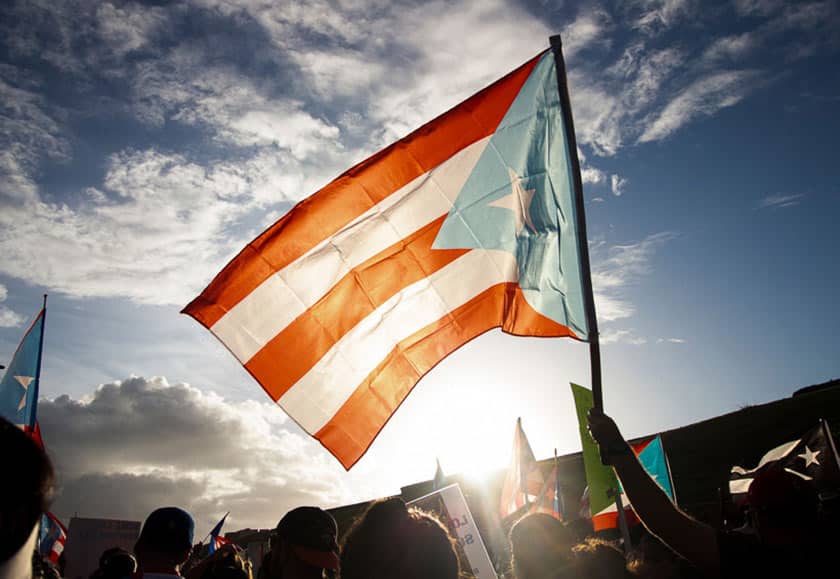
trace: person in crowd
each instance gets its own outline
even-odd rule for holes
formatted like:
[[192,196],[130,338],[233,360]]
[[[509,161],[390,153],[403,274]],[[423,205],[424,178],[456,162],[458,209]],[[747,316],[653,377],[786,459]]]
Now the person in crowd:
[[36,549],[33,551],[32,558],[32,579],[61,579],[61,575],[53,563]]
[[627,579],[633,576],[628,569],[624,553],[621,549],[614,544],[605,540],[591,537],[585,541],[576,545],[572,549],[572,572],[568,574],[561,574],[556,577],[572,577],[582,579]]
[[226,543],[210,555],[199,562],[186,573],[187,579],[253,579],[251,563],[243,549],[233,543]]
[[320,579],[327,574],[336,571],[339,566],[337,539],[337,524],[331,515],[318,507],[304,506],[289,511],[279,522],[271,537],[271,550],[264,559],[258,575],[259,579]]
[[114,547],[108,549],[101,554],[99,561],[99,567],[91,574],[90,579],[131,579],[137,570],[138,565],[136,559],[132,553],[119,547]]
[[782,469],[770,469],[758,474],[748,488],[747,501],[754,534],[718,530],[689,516],[674,505],[643,468],[611,418],[596,409],[589,412],[589,430],[606,458],[614,468],[640,519],[650,532],[708,576],[718,577],[773,576],[815,576],[832,551],[827,545],[828,535],[819,532],[817,494],[808,482]]
[[0,478],[0,579],[29,579],[33,572],[33,553],[35,549],[42,514],[47,511],[54,495],[55,481],[53,468],[47,455],[26,433],[0,416],[0,447],[3,451],[3,459],[8,469]]
[[445,526],[433,515],[408,506],[399,497],[374,501],[348,531],[341,548],[341,579],[457,579],[460,569],[454,541]]
[[650,533],[644,532],[638,540],[629,556],[628,568],[634,575],[643,579],[693,579],[701,577],[698,571],[685,560],[671,550]]
[[567,567],[571,563],[572,548],[577,542],[574,532],[557,519],[545,513],[531,513],[519,519],[512,527],[509,536],[512,557],[511,564],[516,579],[541,579],[555,577],[559,569]]
[[144,523],[134,549],[134,553],[137,559],[140,575],[144,579],[168,579],[181,577],[180,569],[190,556],[194,532],[194,520],[188,512],[177,507],[164,507],[155,510],[149,515]]

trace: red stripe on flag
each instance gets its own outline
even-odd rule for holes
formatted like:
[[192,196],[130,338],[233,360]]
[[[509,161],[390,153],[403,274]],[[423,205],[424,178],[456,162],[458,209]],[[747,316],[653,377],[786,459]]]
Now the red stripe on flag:
[[320,300],[290,324],[249,360],[245,367],[275,401],[303,376],[348,332],[387,300],[407,286],[426,277],[454,261],[469,250],[432,250],[432,245],[444,220],[444,216],[376,255],[349,272]]
[[429,171],[467,146],[493,133],[539,59],[541,54],[423,127],[347,171],[315,194],[299,203],[282,218],[242,250],[183,311],[208,328],[274,273],[301,256],[345,225],[415,178]]
[[[465,304],[453,310],[445,317],[400,342],[356,390],[327,424],[314,436],[348,469],[358,461],[422,376],[449,354],[468,341],[493,328],[501,326],[504,332],[521,335],[560,336],[575,337],[571,330],[539,314],[528,305],[517,283],[505,283],[489,288]],[[505,318],[505,305],[509,301],[514,314]]]

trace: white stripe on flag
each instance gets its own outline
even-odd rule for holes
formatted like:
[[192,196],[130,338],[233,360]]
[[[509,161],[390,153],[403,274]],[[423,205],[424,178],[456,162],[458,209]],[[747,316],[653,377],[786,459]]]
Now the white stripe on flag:
[[748,475],[755,472],[770,462],[777,461],[784,457],[800,443],[801,439],[785,443],[767,452],[761,459],[758,465],[752,469],[747,470],[739,466],[734,466],[730,469],[732,474],[742,475]]
[[265,281],[217,321],[210,329],[243,364],[247,363],[254,355],[290,323],[320,299],[345,275],[353,268],[448,212],[492,136],[488,136],[466,147],[437,167],[413,180]]
[[517,281],[518,273],[515,256],[505,251],[472,250],[433,274],[407,287],[381,305],[346,334],[297,382],[278,400],[278,404],[308,432],[313,435],[328,423],[354,391],[383,360],[398,343],[425,327],[435,322],[489,288],[500,283]]

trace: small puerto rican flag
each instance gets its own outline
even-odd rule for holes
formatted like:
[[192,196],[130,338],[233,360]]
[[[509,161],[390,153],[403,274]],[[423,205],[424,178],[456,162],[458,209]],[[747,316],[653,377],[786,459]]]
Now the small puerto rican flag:
[[232,542],[229,540],[220,536],[222,527],[229,513],[228,511],[222,518],[213,528],[210,533],[209,554],[213,553],[223,545]]
[[59,559],[64,549],[67,539],[67,530],[57,517],[48,511],[42,515],[40,532],[39,537],[39,549],[40,554],[50,560],[54,565],[58,565]]

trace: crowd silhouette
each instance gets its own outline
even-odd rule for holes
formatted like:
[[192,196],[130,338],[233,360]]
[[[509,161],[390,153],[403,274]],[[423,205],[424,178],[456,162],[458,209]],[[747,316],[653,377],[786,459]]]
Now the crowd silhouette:
[[[755,478],[741,507],[747,519],[736,529],[717,529],[686,514],[673,504],[643,468],[611,418],[594,409],[589,414],[590,432],[615,470],[645,529],[632,548],[625,550],[619,542],[580,533],[578,529],[544,513],[532,512],[513,523],[508,536],[511,557],[499,574],[507,579],[605,579],[635,577],[652,579],[763,576],[805,577],[814,575],[828,566],[838,537],[836,511],[827,507],[806,479],[781,469],[770,469]],[[456,579],[471,575],[460,567],[455,538],[436,515],[405,504],[399,497],[373,501],[340,538],[338,526],[329,512],[314,506],[301,506],[284,514],[271,534],[270,549],[260,562],[257,579],[301,579],[330,577],[344,579]],[[55,488],[55,476],[48,456],[25,432],[0,418],[0,446],[13,469],[0,477],[0,579],[61,578],[59,571],[35,549],[41,515],[48,510]],[[145,520],[132,552],[117,547],[104,550],[90,579],[255,579],[246,550],[229,542],[202,559],[194,545],[194,519],[186,510],[169,506],[155,509]]]

